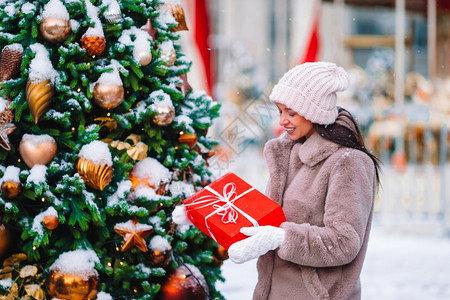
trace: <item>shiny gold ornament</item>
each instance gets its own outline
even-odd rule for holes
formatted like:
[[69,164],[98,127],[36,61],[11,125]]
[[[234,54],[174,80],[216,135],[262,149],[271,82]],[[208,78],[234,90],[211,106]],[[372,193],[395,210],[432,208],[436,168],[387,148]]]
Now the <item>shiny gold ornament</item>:
[[175,117],[175,110],[173,106],[174,105],[168,105],[164,102],[160,102],[155,105],[157,114],[154,118],[153,120],[157,125],[162,126],[166,126],[172,123]]
[[197,141],[197,136],[195,133],[191,134],[186,133],[182,133],[178,139],[179,142],[185,144],[189,146],[189,148],[193,148],[196,145]]
[[78,300],[95,299],[98,292],[99,284],[98,280],[98,276],[92,275],[87,278],[84,274],[64,273],[58,270],[52,270],[49,275],[46,282],[46,288],[47,292],[51,297],[59,299]]
[[108,117],[98,117],[93,120],[95,121],[100,121],[100,126],[104,126],[107,127],[110,132],[116,129],[117,127],[117,122],[115,119]]
[[163,42],[160,46],[160,56],[161,60],[165,63],[167,67],[173,66],[175,62],[177,57],[176,56],[176,52],[171,41],[167,41],[169,42]]
[[0,260],[3,258],[6,253],[10,250],[11,245],[11,234],[9,230],[5,225],[0,223]]
[[53,230],[57,228],[59,225],[59,220],[57,216],[53,215],[48,215],[44,217],[42,222],[44,227],[49,230]]
[[93,96],[96,103],[101,107],[105,109],[111,109],[116,107],[121,104],[124,98],[124,89],[122,85],[118,85],[109,83],[96,82],[94,86]]
[[119,150],[127,149],[127,154],[135,160],[142,160],[146,158],[147,156],[148,146],[142,142],[141,143],[141,139],[140,135],[132,134],[129,136],[124,140],[128,140],[132,141],[132,145],[126,142],[114,141],[110,142],[110,146],[118,149]]
[[[8,135],[12,133],[16,128],[16,126],[12,123],[11,123],[14,117],[14,116],[10,108],[10,103],[11,102],[7,101],[5,107],[5,109],[1,112],[0,113],[0,146],[4,148],[5,150],[9,151],[11,148]],[[5,101],[7,100],[3,100],[1,101]]]
[[144,238],[152,234],[154,230],[152,226],[144,224],[140,224],[137,220],[133,219],[125,223],[118,224],[114,227],[114,231],[120,235],[124,238],[122,246],[120,251],[124,252],[129,249],[133,246],[135,246],[143,252],[147,252],[148,248],[147,249],[147,244]]
[[22,139],[19,145],[19,152],[22,158],[28,167],[32,168],[35,164],[45,165],[51,161],[54,157],[56,153],[57,149],[57,145],[55,140],[51,137],[47,135],[35,135],[25,134]]
[[181,5],[166,3],[165,5],[168,7],[178,24],[176,28],[171,28],[171,31],[177,32],[176,31],[188,30],[187,24],[186,23],[184,11]]
[[48,41],[52,43],[58,43],[62,42],[67,39],[70,34],[72,30],[70,20],[54,17],[48,17],[43,19],[40,25],[40,31],[43,37]]
[[2,197],[6,199],[12,199],[16,198],[19,194],[21,190],[21,184],[20,182],[6,181],[2,183],[1,188]]
[[54,88],[49,79],[38,83],[32,83],[29,79],[26,88],[26,97],[31,114],[34,118],[35,124],[37,124],[41,116],[47,111],[49,106],[51,102],[51,99],[54,93]]
[[23,47],[18,44],[11,44],[13,45],[8,45],[3,48],[1,53],[0,62],[0,82],[8,80],[14,77],[18,74],[22,60],[23,56]]
[[104,37],[96,36],[83,36],[80,41],[81,43],[81,47],[85,49],[86,49],[87,53],[89,56],[98,55],[102,54],[105,48],[106,44],[106,40]]
[[141,66],[145,66],[149,64],[151,62],[152,58],[151,49],[140,49],[136,47],[135,47],[133,51],[133,56],[135,60],[139,62]]
[[112,179],[113,171],[112,166],[105,164],[95,164],[89,160],[82,157],[81,156],[78,160],[76,168],[78,172],[82,177],[86,184],[96,189],[102,190],[110,183]]

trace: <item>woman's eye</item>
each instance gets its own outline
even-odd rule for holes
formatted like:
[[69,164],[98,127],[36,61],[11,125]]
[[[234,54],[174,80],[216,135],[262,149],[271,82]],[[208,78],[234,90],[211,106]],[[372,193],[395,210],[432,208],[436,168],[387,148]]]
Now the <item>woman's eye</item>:
[[294,117],[295,115],[295,113],[290,113],[288,114],[290,117]]

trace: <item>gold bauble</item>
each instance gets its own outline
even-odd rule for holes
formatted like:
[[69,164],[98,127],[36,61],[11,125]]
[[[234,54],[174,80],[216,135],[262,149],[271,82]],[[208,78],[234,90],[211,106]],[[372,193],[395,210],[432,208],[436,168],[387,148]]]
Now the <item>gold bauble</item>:
[[16,198],[19,194],[21,190],[21,184],[20,182],[6,181],[2,183],[1,188],[2,197],[8,199],[12,199]]
[[109,83],[105,83],[97,82],[94,86],[93,96],[96,103],[101,107],[105,109],[111,109],[116,107],[121,104],[124,98],[124,89],[122,85],[118,85]]
[[139,62],[141,66],[145,66],[149,64],[151,62],[152,58],[151,50],[149,49],[144,49],[146,50],[140,49],[135,47],[133,51],[133,56],[135,59],[135,60]]
[[157,125],[162,126],[166,126],[172,123],[175,117],[175,110],[173,106],[171,105],[166,105],[156,104],[156,108],[157,114],[154,118],[153,120]]
[[53,230],[57,228],[59,225],[59,220],[57,216],[53,215],[48,215],[44,217],[42,222],[45,228],[49,230]]
[[43,37],[48,41],[53,43],[57,43],[62,42],[67,39],[71,32],[71,27],[70,20],[54,17],[48,17],[43,19],[40,25],[40,31]]
[[173,17],[174,17],[178,24],[177,27],[173,28],[171,28],[171,31],[177,32],[176,31],[188,30],[187,24],[186,23],[184,11],[181,5],[179,5],[167,3],[167,4],[164,5],[167,5],[172,13]]
[[80,40],[82,48],[86,49],[87,54],[90,56],[96,55],[100,55],[104,51],[106,44],[106,40],[104,37],[90,36],[83,36],[81,40]]
[[0,223],[0,261],[4,256],[4,255],[9,251],[11,242],[11,236],[10,232],[7,227],[3,224]]
[[179,142],[185,144],[189,146],[189,148],[193,148],[196,145],[197,141],[197,136],[194,132],[194,134],[182,133],[178,139]]
[[86,184],[96,189],[102,190],[112,181],[113,170],[111,166],[104,164],[94,164],[93,162],[82,157],[80,157],[77,163],[77,171],[82,177]]
[[31,114],[34,118],[35,124],[37,124],[41,116],[47,111],[49,106],[51,102],[51,99],[54,93],[54,88],[49,79],[38,83],[32,83],[29,79],[26,88],[26,97]]
[[176,56],[176,52],[172,44],[167,42],[168,43],[162,43],[160,47],[161,52],[160,53],[160,57],[165,64],[169,67],[173,65],[175,62],[177,57]]
[[32,168],[35,164],[45,165],[51,161],[54,157],[57,150],[57,146],[56,141],[52,138],[40,138],[40,136],[28,135],[27,134],[23,136],[21,141],[19,145],[19,152],[22,158],[28,167]]
[[51,297],[59,299],[78,300],[95,299],[98,292],[98,285],[99,287],[98,276],[92,275],[87,278],[85,278],[84,274],[77,274],[69,273],[71,274],[64,273],[58,270],[52,270],[49,275],[46,282],[46,286],[47,292]]

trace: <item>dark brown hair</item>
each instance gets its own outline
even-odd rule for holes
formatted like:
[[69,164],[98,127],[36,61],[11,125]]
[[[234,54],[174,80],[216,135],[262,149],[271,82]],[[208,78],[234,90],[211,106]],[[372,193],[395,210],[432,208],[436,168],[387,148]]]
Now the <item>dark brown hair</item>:
[[[313,123],[313,127],[315,131],[325,138],[333,142],[346,147],[357,149],[367,154],[372,160],[375,166],[376,175],[377,183],[380,183],[379,173],[381,161],[374,155],[368,151],[366,147],[358,125],[356,121],[350,113],[346,110],[338,106],[339,118],[343,117],[346,118],[354,125],[355,131],[352,129],[340,124],[336,122],[332,124],[328,125],[322,125]],[[341,112],[346,112],[342,114],[340,114]]]

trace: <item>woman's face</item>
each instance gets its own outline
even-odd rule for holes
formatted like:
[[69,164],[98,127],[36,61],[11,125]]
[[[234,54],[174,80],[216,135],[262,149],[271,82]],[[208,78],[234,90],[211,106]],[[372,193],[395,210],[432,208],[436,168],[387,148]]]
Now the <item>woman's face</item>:
[[314,130],[311,122],[298,114],[294,111],[282,104],[276,103],[277,106],[280,113],[280,125],[286,129],[284,130],[288,133],[290,140],[297,140],[305,136],[307,138],[313,134]]

